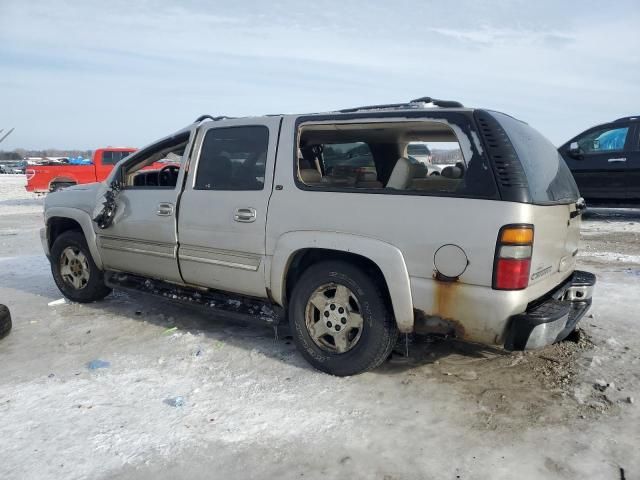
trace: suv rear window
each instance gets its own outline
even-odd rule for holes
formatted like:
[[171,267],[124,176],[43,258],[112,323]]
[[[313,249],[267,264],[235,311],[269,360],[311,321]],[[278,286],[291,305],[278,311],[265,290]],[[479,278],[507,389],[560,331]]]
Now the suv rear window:
[[545,137],[536,130],[525,123],[507,115],[497,112],[490,113],[498,120],[505,131],[517,153],[525,173],[533,203],[541,204],[560,203],[571,203],[576,201],[580,195],[574,179],[568,167],[555,146]]

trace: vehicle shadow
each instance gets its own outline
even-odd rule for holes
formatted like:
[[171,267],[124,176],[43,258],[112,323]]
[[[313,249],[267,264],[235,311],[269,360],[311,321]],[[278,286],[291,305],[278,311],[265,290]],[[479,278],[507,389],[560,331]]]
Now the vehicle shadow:
[[409,335],[408,338],[402,334],[388,361],[383,364],[378,370],[380,373],[401,372],[424,366],[435,366],[442,367],[446,365],[464,366],[498,358],[507,358],[513,356],[511,352],[495,347],[462,341],[454,338],[437,335]]
[[[216,344],[223,343],[251,351],[257,349],[266,356],[303,369],[314,370],[297,351],[286,320],[275,327],[255,317],[229,317],[222,312],[180,303],[143,293],[116,290],[102,301],[86,304],[67,304],[48,306],[49,302],[63,298],[50,276],[42,275],[42,269],[49,266],[45,258],[38,256],[19,259],[23,270],[19,270],[15,260],[10,261],[9,275],[3,278],[2,286],[29,295],[36,295],[43,304],[37,308],[43,316],[55,310],[62,316],[118,316],[139,322],[146,322],[161,328],[167,334],[175,332],[202,335]],[[408,340],[408,356],[406,350],[407,344],[405,335],[401,335],[389,359],[373,373],[401,372],[422,366],[436,364],[443,359],[460,362],[480,360],[510,354],[500,349],[458,341],[454,339],[431,336],[409,335]],[[3,303],[11,304],[11,298],[3,298]]]
[[[230,317],[221,312],[209,311],[205,308],[186,304],[180,304],[161,298],[157,298],[143,293],[115,291],[107,300],[90,305],[107,313],[122,316],[156,325],[168,331],[175,327],[178,332],[204,336],[209,339],[251,351],[258,350],[265,356],[302,369],[315,371],[298,352],[293,341],[288,323],[284,320],[278,325],[268,325],[263,321],[247,316],[243,319],[236,316]],[[498,348],[465,342],[440,336],[409,335],[407,344],[405,335],[400,335],[397,343],[388,359],[372,373],[388,374],[401,373],[411,369],[442,362],[459,365],[500,357],[510,357],[511,353]]]

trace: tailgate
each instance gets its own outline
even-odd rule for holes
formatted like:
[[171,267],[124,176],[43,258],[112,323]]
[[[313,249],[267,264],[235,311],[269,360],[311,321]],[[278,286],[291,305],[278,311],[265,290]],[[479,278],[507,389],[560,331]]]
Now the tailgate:
[[564,280],[575,270],[580,234],[580,215],[575,203],[561,205],[539,205],[533,206],[534,239],[529,286],[533,295],[543,294],[554,288]]

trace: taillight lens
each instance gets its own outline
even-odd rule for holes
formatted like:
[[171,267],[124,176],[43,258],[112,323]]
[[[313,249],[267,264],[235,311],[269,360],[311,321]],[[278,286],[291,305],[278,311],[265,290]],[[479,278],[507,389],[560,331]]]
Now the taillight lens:
[[29,180],[34,177],[36,173],[34,169],[27,169],[25,172],[27,180]]
[[528,286],[533,244],[533,225],[505,225],[500,231],[496,247],[493,277],[493,288],[500,290],[521,290]]

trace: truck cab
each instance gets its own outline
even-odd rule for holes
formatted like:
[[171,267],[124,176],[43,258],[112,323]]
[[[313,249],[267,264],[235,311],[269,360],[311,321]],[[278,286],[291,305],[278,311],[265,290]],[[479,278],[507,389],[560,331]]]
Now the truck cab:
[[55,162],[45,161],[37,165],[30,165],[26,170],[27,181],[26,190],[37,193],[47,193],[60,190],[70,186],[96,182],[104,180],[111,172],[113,168],[118,162],[136,150],[128,147],[106,147],[96,149],[93,153],[91,162],[87,164],[72,164],[61,162]]

